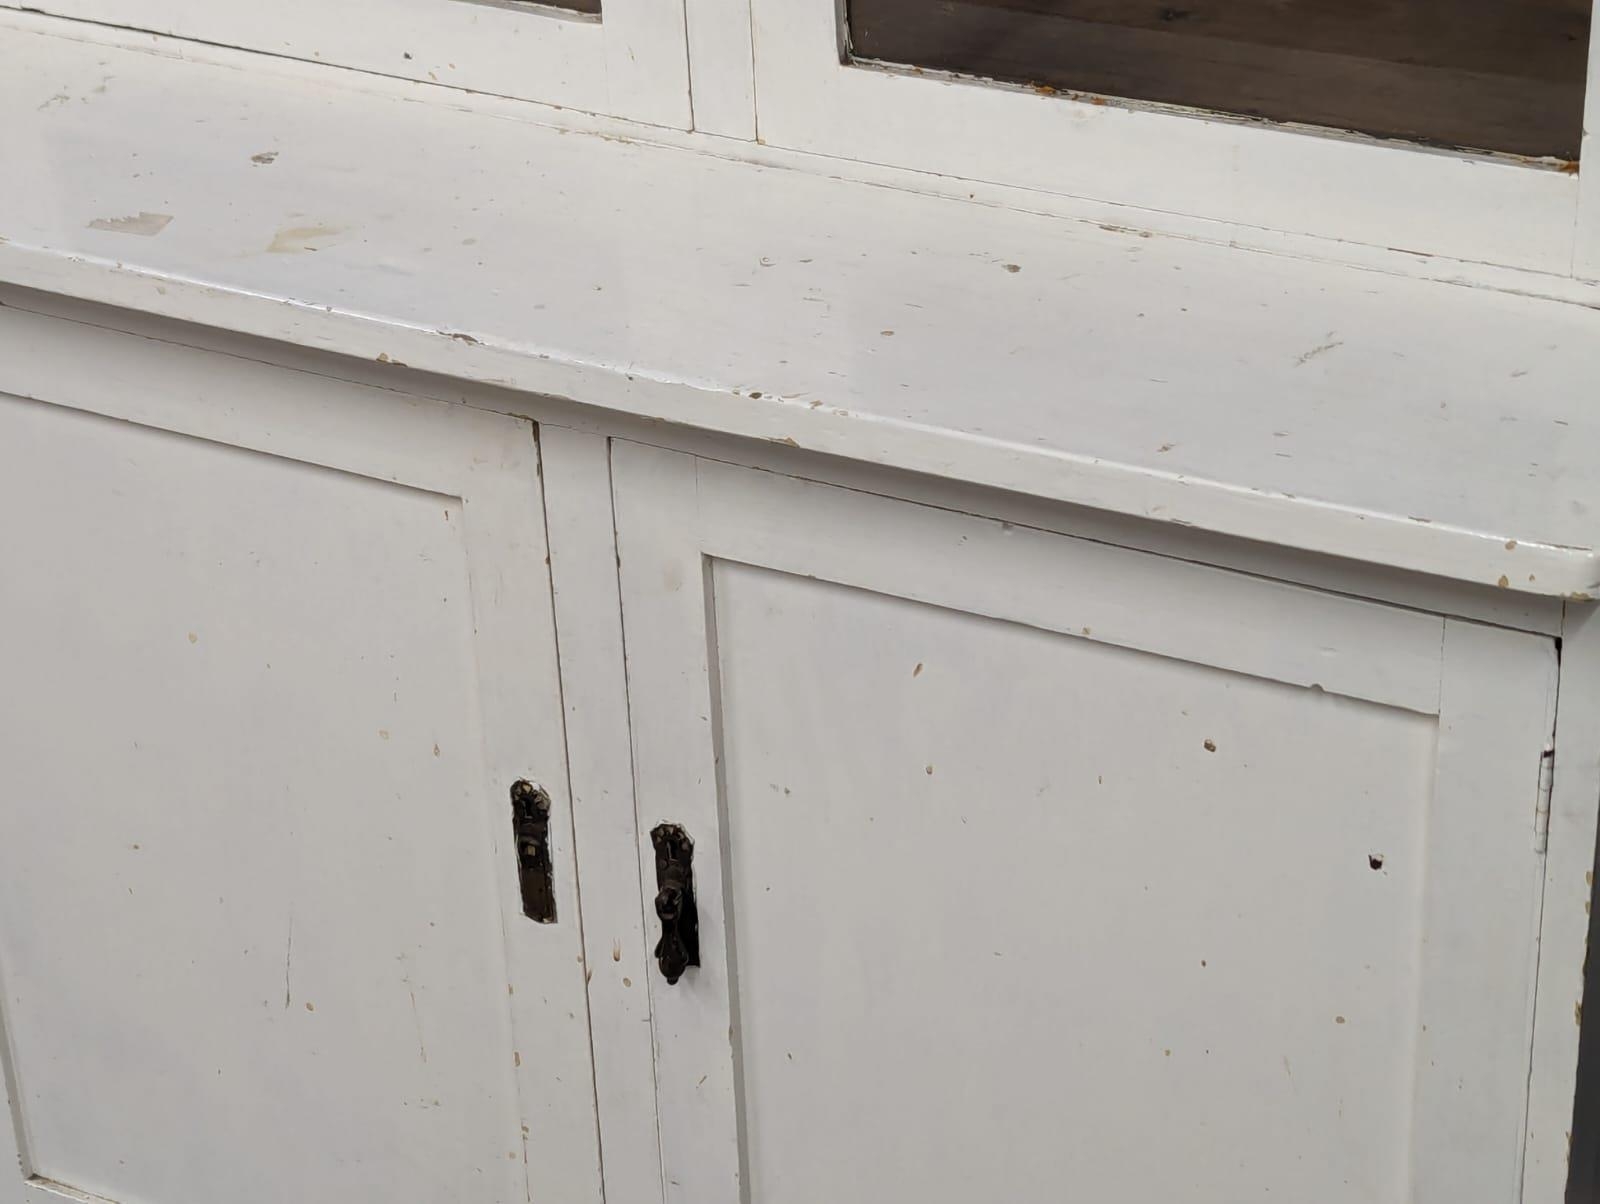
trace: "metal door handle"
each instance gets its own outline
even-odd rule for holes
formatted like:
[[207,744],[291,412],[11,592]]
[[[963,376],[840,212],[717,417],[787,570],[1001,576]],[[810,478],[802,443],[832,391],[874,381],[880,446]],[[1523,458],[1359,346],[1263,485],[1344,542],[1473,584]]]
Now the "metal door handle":
[[658,893],[655,900],[655,909],[661,924],[661,935],[653,953],[668,984],[675,984],[689,966],[699,966],[698,921],[692,870],[693,842],[681,825],[661,824],[652,830],[651,837],[655,852]]
[[549,821],[551,802],[548,793],[526,780],[518,780],[512,785],[510,792],[520,888],[524,914],[529,918],[542,923],[555,923],[556,915],[552,866],[549,843]]

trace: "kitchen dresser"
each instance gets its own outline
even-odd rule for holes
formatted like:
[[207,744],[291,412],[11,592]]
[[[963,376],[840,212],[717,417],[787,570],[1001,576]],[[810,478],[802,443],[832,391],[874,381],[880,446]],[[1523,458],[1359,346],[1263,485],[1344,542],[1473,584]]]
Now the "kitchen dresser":
[[[1141,93],[1119,32],[1084,89],[1009,61],[949,62],[886,0],[841,15],[830,0],[574,0],[573,9],[407,0],[344,7],[57,0],[0,10],[0,1021],[6,1099],[0,1201],[705,1204],[1015,1200],[1512,1204],[1586,1200],[1596,1147],[1582,1009],[1600,778],[1600,193],[1581,165],[1600,102],[1569,47],[1476,116],[1428,89],[1496,74],[1448,62],[1384,85],[1426,118],[1391,130],[1364,108],[1297,120],[1295,78],[1345,69],[1312,46],[1265,98]],[[1131,46],[1182,54],[1129,19]]]

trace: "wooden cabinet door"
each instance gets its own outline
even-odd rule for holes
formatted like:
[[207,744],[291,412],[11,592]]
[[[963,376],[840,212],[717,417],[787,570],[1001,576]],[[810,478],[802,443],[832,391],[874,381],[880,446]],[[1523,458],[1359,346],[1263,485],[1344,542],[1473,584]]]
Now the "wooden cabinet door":
[[[128,1204],[283,1204],[287,1201],[496,1204],[600,1200],[584,985],[534,430],[521,421],[0,309],[0,888],[0,1011],[9,1115],[0,1126],[0,1201],[97,1200]],[[549,791],[555,923],[537,923],[521,914],[509,788],[525,778]]]
[[[638,446],[615,446],[615,492],[640,828],[681,823],[692,838],[702,960],[675,985],[650,977],[667,1198],[692,1204],[1003,1200],[1215,1204],[1270,1198],[1338,1204],[1509,1204],[1519,1198],[1540,884],[1539,777],[1555,704],[1556,656],[1552,641]],[[645,847],[641,881],[655,894],[654,861]]]

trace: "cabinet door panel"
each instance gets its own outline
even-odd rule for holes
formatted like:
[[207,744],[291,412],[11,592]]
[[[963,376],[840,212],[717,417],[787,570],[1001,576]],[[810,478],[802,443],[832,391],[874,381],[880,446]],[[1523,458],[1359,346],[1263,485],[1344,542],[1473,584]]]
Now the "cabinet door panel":
[[1507,1201],[1515,1198],[1524,1121],[1539,873],[1535,812],[1540,757],[1549,735],[1556,659],[1550,642],[647,449],[618,445],[614,473],[641,826],[679,821],[694,838],[704,963],[673,986],[652,975],[663,1148],[669,1191],[691,1201],[761,1200],[1057,1200],[1066,1182],[1098,1200],[1234,1201],[1266,1195],[1328,1201]]
[[[581,964],[554,659],[532,432],[527,424],[118,336],[7,312],[0,418],[0,617],[0,764],[0,972],[12,1115],[26,1181],[8,1161],[0,1201],[99,1197],[125,1204],[347,1200],[500,1202],[599,1199]],[[508,789],[517,778],[535,778],[555,797],[557,923],[538,925],[520,913]]]

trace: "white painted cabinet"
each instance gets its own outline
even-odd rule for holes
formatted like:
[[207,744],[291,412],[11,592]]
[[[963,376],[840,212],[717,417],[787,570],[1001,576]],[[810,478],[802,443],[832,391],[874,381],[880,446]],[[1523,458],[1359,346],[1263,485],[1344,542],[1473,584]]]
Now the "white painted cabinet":
[[[0,953],[0,1019],[11,1116],[0,1127],[0,1202],[15,1204],[67,1199],[137,1204],[282,1204],[286,1201],[599,1202],[599,1167],[557,672],[533,428],[528,422],[133,337],[0,309]],[[549,842],[555,923],[538,923],[522,914],[509,789],[520,778],[538,782],[553,800]]]
[[1044,504],[490,389],[145,319],[8,291],[0,311],[0,1046],[8,1100],[2,1204],[335,1200],[691,1204],[1058,1201],[1066,1189],[1109,1204],[1275,1198],[1335,1204],[1554,1204],[1571,1105],[1574,980],[1600,752],[1592,606],[1555,616],[1490,591],[1357,571],[1317,558],[1108,525]]
[[[615,444],[613,469],[640,830],[678,823],[692,836],[701,961],[674,985],[650,975],[666,1199],[691,1204],[1084,1199],[1508,1204],[1521,1190],[1543,859],[1540,769],[1552,735],[1557,659],[1552,639],[1345,597],[638,445]],[[642,841],[644,891],[656,891],[654,855]]]
[[[1051,18],[1062,47],[1134,13],[1098,83],[891,38],[1023,18],[1017,5],[817,0],[0,0],[0,253],[0,1203],[922,1204],[1083,1199],[1099,1204],[1555,1204],[1600,1161],[1600,1052],[1578,1073],[1600,784],[1600,217],[1600,27],[1589,0],[1552,0],[1524,25],[1563,68],[1553,78],[1480,18],[1451,34],[1497,50],[1434,76],[1425,21],[1392,46],[1332,44],[1320,18],[1296,43],[1218,36],[1232,5]],[[1456,94],[1498,124],[1506,88],[1559,101],[1558,143],[1457,136]],[[1379,124],[1240,98],[1258,62],[1308,96],[1315,64]],[[1179,97],[1136,83],[1203,60],[1211,83]],[[1408,79],[1429,114],[1369,80]]]

